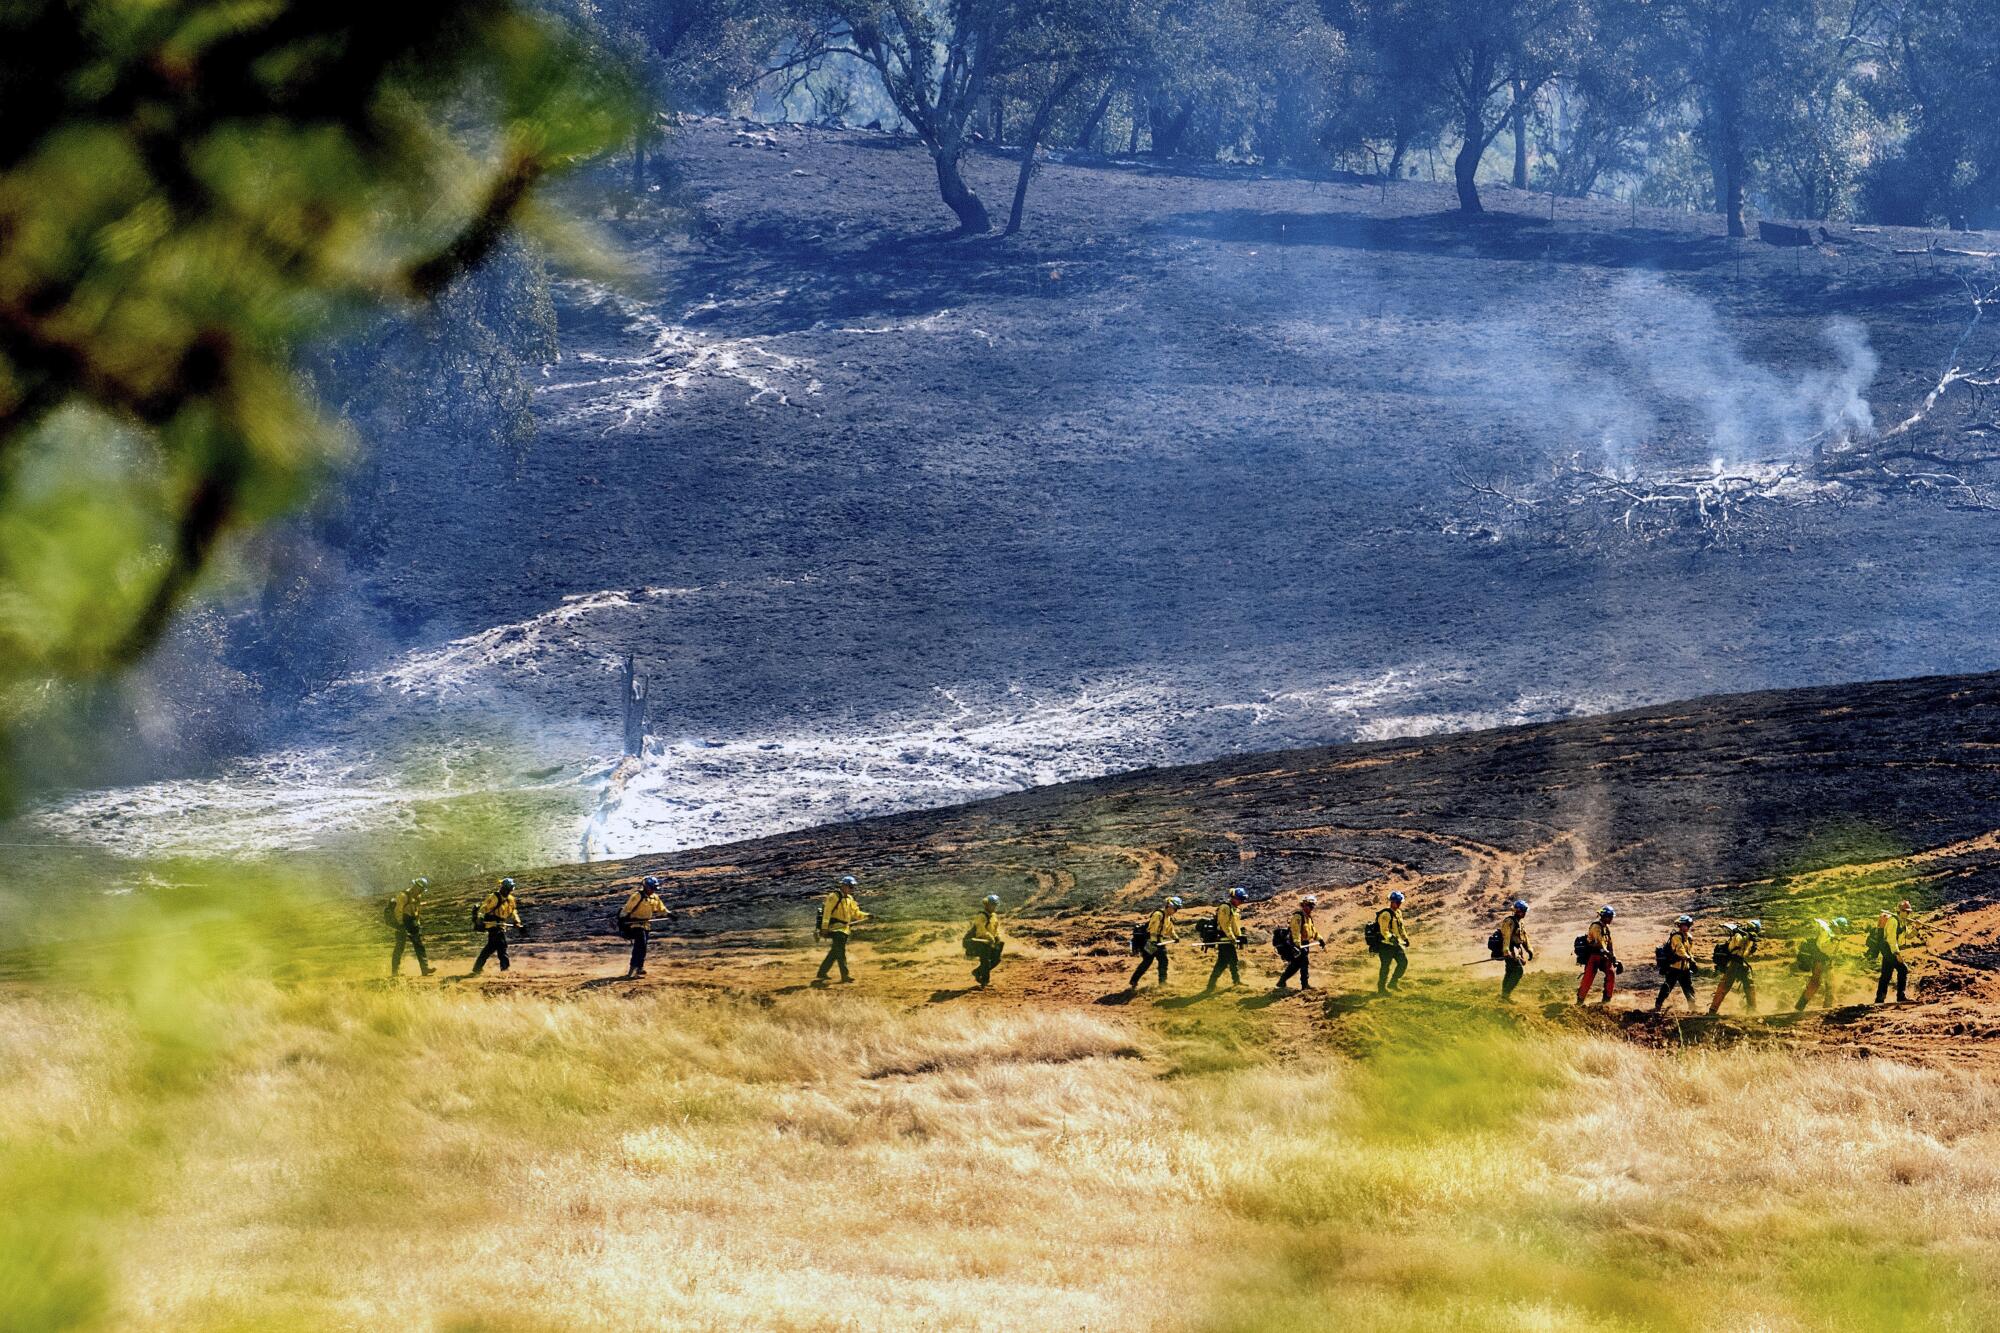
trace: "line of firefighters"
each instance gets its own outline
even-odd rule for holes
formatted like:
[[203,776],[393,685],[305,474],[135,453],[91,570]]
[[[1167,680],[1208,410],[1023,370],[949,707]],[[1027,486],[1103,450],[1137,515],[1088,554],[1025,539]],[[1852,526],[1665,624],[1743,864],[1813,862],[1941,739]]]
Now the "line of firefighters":
[[[1885,909],[1865,935],[1865,957],[1878,965],[1875,1003],[1885,1003],[1892,983],[1898,1003],[1909,1001],[1907,952],[1919,941],[1910,903],[1905,899],[1894,912]],[[857,904],[855,877],[844,876],[819,898],[814,915],[814,937],[827,945],[814,982],[825,986],[836,969],[843,984],[853,980],[846,952],[853,928],[871,918]],[[1709,954],[1718,978],[1706,1012],[1716,1014],[1733,988],[1741,990],[1747,1011],[1758,1009],[1752,964],[1766,946],[1761,920],[1723,923],[1724,937]],[[1242,950],[1250,941],[1242,913],[1250,900],[1247,888],[1235,887],[1209,919],[1197,922],[1197,945],[1216,950],[1204,993],[1213,993],[1226,974],[1232,988],[1242,984]],[[1827,1008],[1834,1004],[1834,975],[1850,922],[1838,916],[1814,921],[1795,954],[1794,968],[1808,979],[1793,1008],[1802,1011],[1816,998]],[[1614,941],[1615,908],[1606,904],[1572,946],[1581,974],[1575,998],[1582,1006],[1596,989],[1609,1004],[1624,968]],[[1402,892],[1393,890],[1363,929],[1366,946],[1378,959],[1377,994],[1398,989],[1408,968],[1410,942]],[[1317,923],[1317,895],[1300,897],[1286,924],[1272,931],[1272,944],[1285,965],[1274,987],[1283,992],[1296,975],[1301,991],[1311,989],[1311,955],[1328,947]],[[1168,982],[1170,946],[1181,942],[1179,914],[1187,905],[1173,894],[1134,928],[1130,946],[1139,959],[1126,988],[1131,994],[1152,970],[1161,986]],[[1692,1008],[1697,1004],[1693,979],[1700,969],[1692,916],[1682,914],[1653,956],[1661,983],[1652,1008],[1660,1012],[1678,988]],[[511,966],[506,931],[524,929],[513,879],[502,879],[474,911],[472,926],[486,936],[471,975],[493,960],[504,973]],[[644,977],[652,924],[669,916],[657,877],[647,876],[613,917],[614,932],[631,942],[627,978]],[[1487,940],[1488,960],[1503,963],[1500,1000],[1510,1003],[1536,952],[1525,923],[1530,905],[1517,898]],[[398,975],[407,944],[425,976],[434,972],[425,953],[421,916],[430,881],[420,877],[389,903],[385,915],[395,934],[390,974]],[[988,986],[1005,950],[998,895],[987,894],[961,940],[979,988]]]

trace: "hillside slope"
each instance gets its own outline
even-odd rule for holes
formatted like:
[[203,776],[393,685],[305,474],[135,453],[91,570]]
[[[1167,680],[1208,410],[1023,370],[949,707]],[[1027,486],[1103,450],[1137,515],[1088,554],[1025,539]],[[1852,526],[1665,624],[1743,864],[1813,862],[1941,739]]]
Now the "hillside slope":
[[[1724,238],[1717,219],[1493,189],[1486,218],[1456,215],[1448,183],[1368,184],[1142,162],[1050,164],[1036,183],[1027,229],[1014,239],[946,240],[927,156],[893,135],[688,121],[672,139],[684,211],[616,225],[638,273],[622,291],[573,282],[559,294],[562,356],[539,374],[536,436],[519,454],[450,447],[446,422],[382,442],[365,508],[384,545],[355,579],[357,624],[379,623],[386,655],[308,702],[301,733],[219,779],[83,798],[19,841],[73,837],[136,855],[292,852],[402,833],[411,795],[439,810],[469,791],[517,801],[506,857],[615,856],[701,845],[1138,767],[1249,751],[1542,720],[1726,691],[1994,669],[1995,517],[1946,492],[1804,488],[1719,545],[1693,530],[1628,541],[1618,516],[1550,505],[1576,528],[1564,542],[1492,532],[1473,483],[1520,489],[1572,458],[1648,478],[1716,461],[1750,471],[1797,462],[1825,421],[1901,420],[1934,382],[1968,315],[1963,282],[1988,266],[1964,255],[1908,254],[1941,237],[1835,228],[1837,244],[1798,252]],[[654,684],[653,743],[642,770],[615,786],[617,663],[629,652]],[[1962,394],[1946,397],[1931,446],[1982,420]],[[988,193],[1011,180],[1012,163],[984,154],[969,169]],[[1952,235],[1957,250],[2000,249],[1993,237]]]
[[[1906,896],[1929,915],[1917,1004],[1903,1009],[1817,1011],[1795,1026],[1788,1009],[1799,988],[1784,946],[1763,966],[1764,1006],[1782,1005],[1783,1018],[1743,1028],[1732,1000],[1722,1035],[1798,1036],[1912,1056],[1979,1054],[2000,1030],[2000,804],[2000,674],[1732,696],[1612,716],[1452,736],[1268,754],[1061,786],[955,808],[853,823],[683,855],[518,875],[538,926],[521,975],[561,988],[618,966],[605,918],[635,877],[660,874],[677,915],[656,974],[671,985],[793,989],[810,978],[809,897],[840,872],[858,874],[873,922],[854,945],[866,986],[921,1000],[962,998],[956,938],[978,895],[1000,893],[1020,942],[995,994],[962,997],[981,1004],[1124,1002],[1124,935],[1134,917],[1170,891],[1207,905],[1236,883],[1250,888],[1258,938],[1281,921],[1294,894],[1316,890],[1334,947],[1330,1000],[1285,1011],[1286,1023],[1339,1030],[1364,1016],[1351,992],[1373,983],[1357,931],[1370,906],[1392,887],[1409,894],[1419,995],[1456,1003],[1492,976],[1458,967],[1481,956],[1490,920],[1517,894],[1530,900],[1541,955],[1529,989],[1560,1005],[1575,982],[1567,945],[1603,901],[1619,906],[1621,951],[1631,964],[1616,1011],[1637,1037],[1681,1039],[1624,1007],[1652,1001],[1651,951],[1676,913],[1696,913],[1704,948],[1725,916],[1761,915],[1781,943],[1821,915],[1867,919]],[[1186,1005],[1206,961],[1186,948],[1167,1005]],[[1852,941],[1843,1000],[1864,997],[1857,935]],[[1273,956],[1261,946],[1249,951],[1259,977]]]

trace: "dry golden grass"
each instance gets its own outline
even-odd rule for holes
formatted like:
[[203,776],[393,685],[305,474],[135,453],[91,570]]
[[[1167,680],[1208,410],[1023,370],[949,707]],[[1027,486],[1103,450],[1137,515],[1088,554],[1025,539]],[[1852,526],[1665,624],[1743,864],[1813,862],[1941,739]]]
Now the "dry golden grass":
[[1335,1324],[1410,1329],[1988,1329],[2000,1324],[2000,1089],[1980,1074],[1744,1050],[1664,1054],[1499,1018],[1473,1002],[1412,1000],[1374,1057],[1268,1061],[1235,1049],[1203,1061],[1200,1032],[1164,1029],[1156,1011],[971,1013],[909,1008],[850,991],[770,997],[455,994],[340,979],[273,981],[257,927],[180,924],[106,951],[112,966],[10,993],[0,1005],[0,1323],[17,1328],[1324,1328]]

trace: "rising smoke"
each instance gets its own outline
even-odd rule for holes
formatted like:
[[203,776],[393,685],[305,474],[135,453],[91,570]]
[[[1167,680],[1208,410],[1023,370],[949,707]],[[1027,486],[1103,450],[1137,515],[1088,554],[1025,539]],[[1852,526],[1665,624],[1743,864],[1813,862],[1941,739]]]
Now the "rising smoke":
[[[1559,457],[1580,453],[1620,476],[1710,464],[1720,467],[1791,460],[1818,447],[1872,434],[1875,420],[1867,395],[1880,363],[1861,324],[1845,317],[1829,320],[1818,332],[1826,355],[1820,364],[1782,371],[1760,362],[1726,326],[1714,304],[1671,285],[1656,274],[1623,275],[1610,286],[1590,317],[1565,327],[1519,318],[1502,321],[1455,345],[1462,350],[1436,369],[1438,378],[1476,396],[1516,427],[1542,440]],[[1788,347],[1784,360],[1807,359]]]

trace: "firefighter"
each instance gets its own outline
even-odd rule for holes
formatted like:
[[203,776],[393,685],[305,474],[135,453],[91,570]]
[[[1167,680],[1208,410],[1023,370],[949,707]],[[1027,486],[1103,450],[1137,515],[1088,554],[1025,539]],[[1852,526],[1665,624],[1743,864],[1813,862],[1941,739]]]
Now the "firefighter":
[[1293,942],[1297,951],[1278,980],[1276,990],[1285,990],[1287,981],[1295,974],[1299,977],[1301,991],[1310,990],[1310,959],[1313,946],[1322,944],[1315,918],[1317,900],[1315,895],[1309,894],[1301,899],[1298,909],[1293,913],[1290,924]]
[[1803,1011],[1818,993],[1822,1008],[1830,1008],[1834,1002],[1834,970],[1839,936],[1849,928],[1848,919],[1838,916],[1830,920],[1814,919],[1815,932],[1800,948],[1800,959],[1806,966],[1808,977],[1806,984],[1794,1007],[1795,1012]]
[[1674,930],[1669,934],[1660,954],[1662,982],[1653,1008],[1655,1012],[1661,1011],[1671,992],[1678,986],[1692,1010],[1696,1003],[1693,981],[1696,965],[1692,935],[1694,917],[1683,914],[1677,918]]
[[428,963],[422,932],[421,915],[430,880],[421,876],[412,880],[408,888],[395,897],[390,914],[396,934],[392,954],[391,976],[398,976],[406,945],[412,949],[422,976],[430,976],[435,970]]
[[[1892,976],[1896,987],[1896,999],[1899,1004],[1908,1002],[1907,988],[1909,968],[1902,955],[1908,945],[1905,935],[1907,916],[1883,910],[1878,920],[1881,943],[1880,952],[1880,968],[1875,1003],[1879,1005],[1885,1003]],[[1903,906],[1906,913],[1908,906],[1906,902]]]
[[1757,1006],[1751,961],[1761,945],[1761,920],[1754,919],[1740,926],[1731,926],[1721,959],[1721,975],[1707,1012],[1711,1015],[1717,1014],[1731,987],[1741,985],[1747,1013],[1755,1013]]
[[1377,952],[1379,962],[1378,977],[1378,996],[1398,987],[1408,967],[1407,949],[1409,942],[1402,910],[1405,896],[1401,891],[1391,891],[1387,904],[1375,914],[1375,924],[1379,940]]
[[842,877],[822,898],[815,937],[826,939],[829,947],[819,967],[814,984],[825,985],[831,972],[837,966],[842,983],[852,982],[846,954],[852,926],[869,919],[869,915],[860,909],[853,892],[859,882],[851,875]]
[[978,960],[972,975],[977,985],[983,988],[989,984],[993,969],[1001,958],[1004,947],[998,909],[1001,901],[997,894],[988,894],[982,901],[981,908],[972,921],[967,940]]
[[1225,971],[1229,973],[1231,989],[1241,985],[1239,950],[1247,939],[1240,912],[1249,899],[1247,888],[1236,887],[1231,890],[1227,901],[1217,909],[1215,922],[1219,937],[1216,943],[1216,960],[1204,992],[1212,995]]
[[1158,985],[1164,987],[1168,976],[1168,946],[1179,938],[1174,914],[1185,904],[1179,896],[1168,896],[1162,906],[1149,916],[1146,926],[1146,937],[1141,951],[1139,963],[1128,983],[1127,992],[1135,991],[1149,968],[1157,964]]
[[1512,1003],[1515,990],[1524,976],[1526,963],[1533,960],[1534,952],[1524,925],[1529,904],[1524,900],[1517,899],[1512,904],[1509,914],[1501,919],[1498,932],[1504,966],[1501,999],[1502,1003]]
[[1616,975],[1623,969],[1616,957],[1612,936],[1612,924],[1615,918],[1615,909],[1610,905],[1603,905],[1597,920],[1589,926],[1585,937],[1587,953],[1577,994],[1577,1005],[1585,1004],[1595,978],[1602,973],[1602,1003],[1609,1005],[1615,991]]
[[510,925],[519,930],[523,928],[512,878],[502,878],[482,904],[477,916],[480,926],[486,933],[485,943],[473,966],[471,975],[479,976],[489,958],[496,958],[503,973],[510,969],[511,963],[507,945],[506,930]]
[[649,875],[644,879],[640,888],[629,895],[617,916],[621,932],[632,942],[627,979],[644,977],[652,919],[670,914],[659,894],[661,882],[657,877]]

